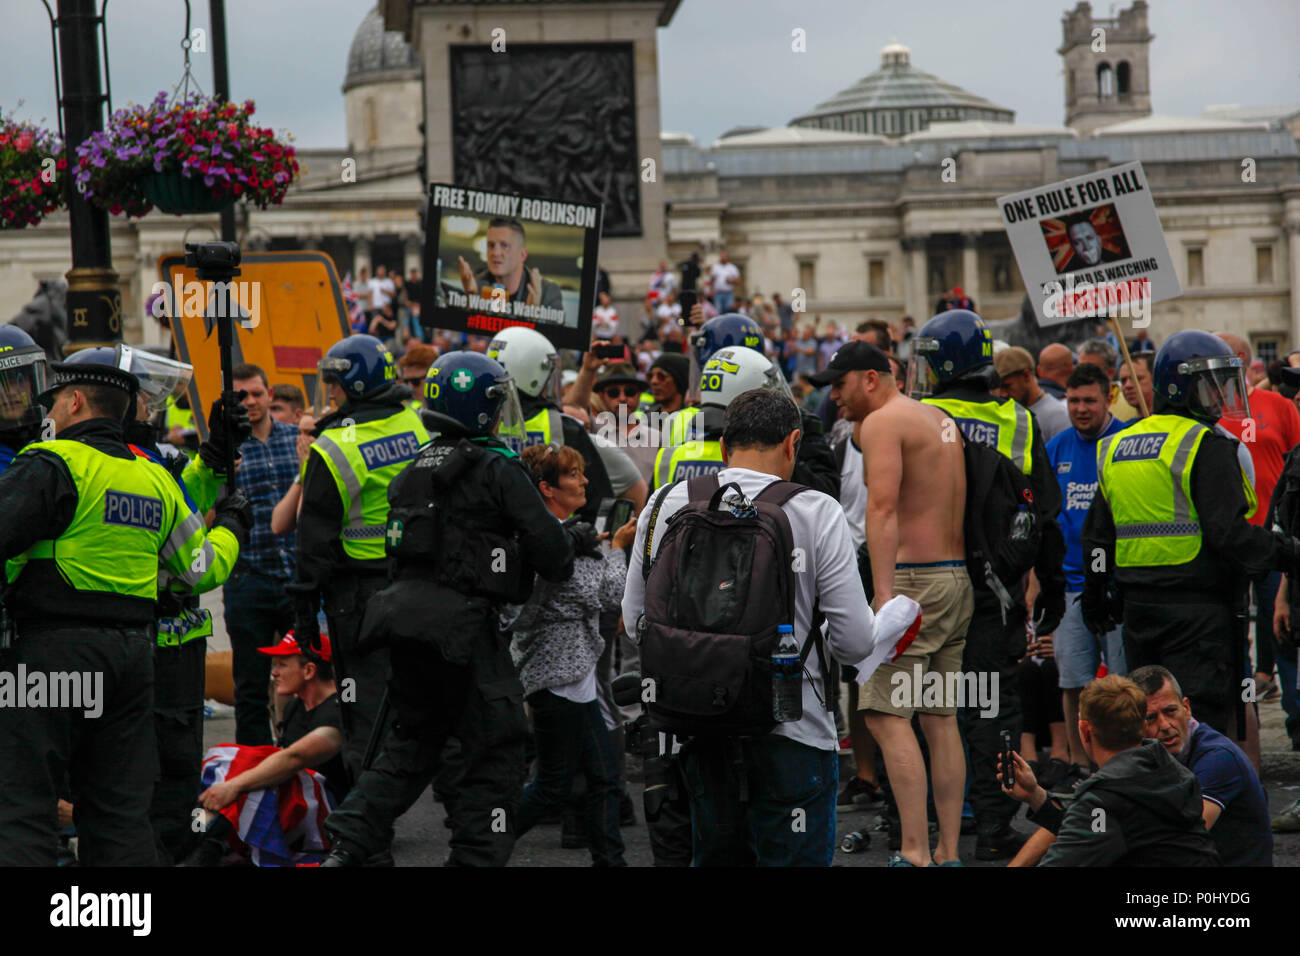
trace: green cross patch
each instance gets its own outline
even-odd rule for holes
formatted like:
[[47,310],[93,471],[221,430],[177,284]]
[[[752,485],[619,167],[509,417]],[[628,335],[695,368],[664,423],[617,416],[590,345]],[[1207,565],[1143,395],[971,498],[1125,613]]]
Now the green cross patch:
[[451,382],[454,388],[462,392],[467,391],[472,388],[475,380],[474,375],[465,369],[460,369],[450,377]]
[[385,536],[390,549],[395,549],[400,546],[404,532],[404,526],[402,521],[395,519],[391,519],[388,524]]

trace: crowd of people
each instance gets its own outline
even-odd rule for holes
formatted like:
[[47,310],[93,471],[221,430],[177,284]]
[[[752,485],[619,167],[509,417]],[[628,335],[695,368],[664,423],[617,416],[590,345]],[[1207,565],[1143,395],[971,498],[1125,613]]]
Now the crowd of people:
[[[321,359],[317,397],[245,363],[232,370],[240,407],[213,406],[206,443],[158,385],[165,377],[128,348],[92,350],[65,364],[44,394],[71,438],[92,433],[108,449],[125,427],[133,452],[169,466],[195,516],[176,525],[194,534],[214,507],[207,574],[172,567],[183,636],[156,651],[159,687],[189,688],[205,631],[194,594],[220,585],[234,668],[235,743],[200,754],[190,690],[158,714],[157,745],[165,762],[148,814],[155,862],[392,865],[393,824],[428,785],[445,808],[453,865],[504,865],[518,839],[549,818],[600,867],[626,865],[623,829],[646,825],[656,865],[829,865],[840,813],[876,810],[895,866],[962,865],[959,837],[973,833],[975,859],[1012,865],[1272,865],[1272,831],[1300,831],[1300,801],[1271,816],[1260,773],[1258,702],[1280,699],[1293,748],[1300,751],[1300,707],[1291,624],[1300,527],[1300,350],[1265,368],[1240,336],[1189,331],[1120,343],[1106,326],[1077,348],[1054,342],[1035,353],[994,340],[960,288],[945,295],[929,321],[868,319],[850,331],[752,293],[724,252],[713,266],[661,264],[649,282],[638,341],[601,287],[588,352],[565,357],[539,331],[515,326],[487,339],[420,325],[418,275],[361,274],[348,290],[354,330]],[[56,490],[80,473],[37,443],[0,480],[0,513],[23,516],[39,479]],[[114,856],[96,805],[77,773],[52,792],[85,837],[83,862],[148,862],[141,853]],[[0,728],[0,776],[32,773],[26,746]],[[0,520],[0,546],[11,559],[32,542],[10,519]],[[44,847],[0,841],[9,862],[44,860]],[[123,425],[111,389],[141,396],[140,410]],[[627,786],[635,765],[645,776],[640,823]],[[238,446],[232,495],[215,493]],[[36,346],[19,343],[25,364],[44,362]]]

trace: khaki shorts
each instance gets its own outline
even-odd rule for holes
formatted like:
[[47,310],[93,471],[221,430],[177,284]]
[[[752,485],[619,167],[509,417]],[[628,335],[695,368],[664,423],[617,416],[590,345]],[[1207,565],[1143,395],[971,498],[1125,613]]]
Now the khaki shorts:
[[959,678],[949,678],[948,674],[960,674],[967,631],[974,609],[973,589],[966,568],[962,565],[901,566],[895,569],[894,593],[909,596],[921,605],[922,623],[920,632],[904,654],[895,661],[882,663],[859,692],[858,708],[910,719],[914,712],[951,716],[957,713],[956,700],[948,700],[947,688],[959,686]]

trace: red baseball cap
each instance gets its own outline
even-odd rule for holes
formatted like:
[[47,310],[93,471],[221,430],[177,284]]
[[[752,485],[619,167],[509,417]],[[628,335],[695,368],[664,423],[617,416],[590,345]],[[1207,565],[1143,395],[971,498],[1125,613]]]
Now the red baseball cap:
[[[268,647],[257,648],[260,653],[270,656],[282,656],[297,655],[308,656],[298,642],[293,631],[289,631],[278,644]],[[321,649],[318,655],[326,661],[331,661],[331,646],[327,635],[321,633],[320,637]]]

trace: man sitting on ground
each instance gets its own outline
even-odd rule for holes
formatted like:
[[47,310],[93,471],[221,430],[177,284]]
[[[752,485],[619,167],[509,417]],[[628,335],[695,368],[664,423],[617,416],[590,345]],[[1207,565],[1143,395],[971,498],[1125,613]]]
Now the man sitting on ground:
[[[1003,792],[1030,805],[1029,820],[1056,835],[1040,866],[1219,866],[1219,855],[1202,819],[1203,803],[1196,777],[1158,741],[1142,739],[1148,709],[1145,693],[1130,680],[1113,674],[1090,682],[1080,696],[1079,732],[1086,754],[1100,769],[1080,784],[1066,810],[1039,786],[1025,759],[1013,752],[1014,784]],[[1022,866],[1029,843],[1015,862]]]

